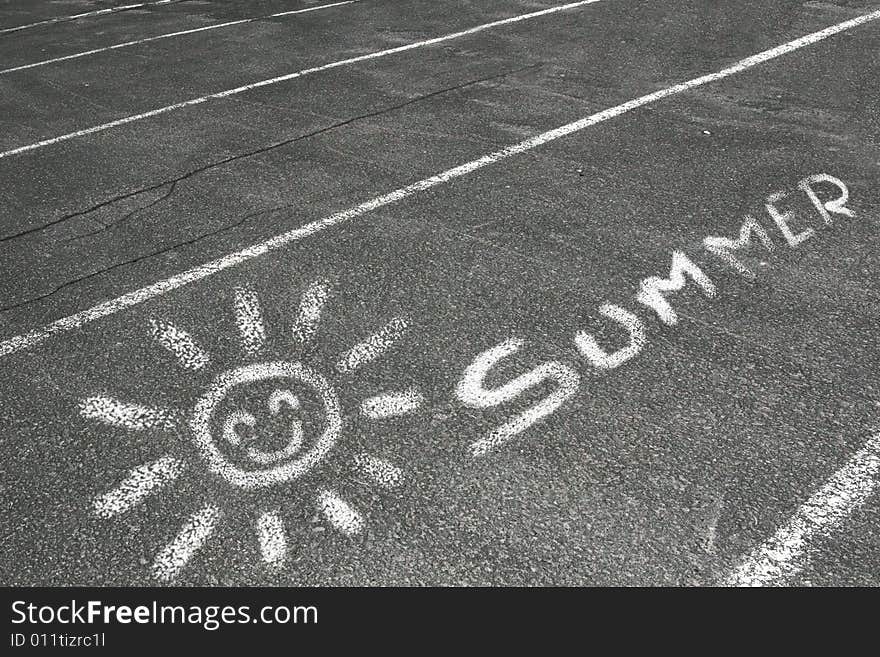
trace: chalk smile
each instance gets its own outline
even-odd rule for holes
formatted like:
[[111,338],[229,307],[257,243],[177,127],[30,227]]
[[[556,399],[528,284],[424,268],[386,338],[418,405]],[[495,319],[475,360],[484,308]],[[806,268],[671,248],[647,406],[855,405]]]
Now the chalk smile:
[[[245,489],[263,488],[295,479],[311,470],[325,458],[339,437],[342,424],[338,398],[325,378],[299,363],[271,362],[245,366],[220,375],[207,393],[197,402],[190,424],[194,440],[210,470],[232,484]],[[303,444],[303,433],[301,423],[297,422],[287,445],[281,449],[268,452],[248,447],[243,450],[251,462],[261,465],[283,461],[278,465],[264,469],[249,470],[232,463],[221,450],[211,431],[212,417],[233,388],[256,382],[269,380],[282,381],[287,379],[304,383],[317,393],[324,408],[325,428],[311,449],[296,458]],[[252,427],[256,422],[252,415],[239,412],[225,422],[223,434],[225,441],[237,447],[241,445],[241,440],[234,427],[240,421]],[[269,399],[270,410],[280,413],[282,402],[298,409],[299,399],[288,391],[277,389]]]
[[[81,400],[80,412],[83,417],[126,430],[189,433],[201,458],[196,461],[226,484],[252,492],[288,484],[315,470],[332,456],[343,431],[343,414],[338,396],[329,379],[300,361],[277,360],[251,363],[217,374],[190,412],[131,403],[107,396],[94,396]],[[115,488],[95,498],[93,506],[98,517],[111,518],[130,510],[171,483],[194,464],[166,454],[155,461],[134,467]],[[208,504],[189,516],[176,536],[157,555],[153,569],[154,575],[162,581],[172,581],[211,537],[224,515],[216,504]],[[335,376],[347,376],[388,352],[406,334],[407,320],[397,317],[341,354],[335,368]],[[213,358],[188,332],[167,320],[150,320],[151,336],[184,369],[196,372],[208,368]],[[245,286],[234,289],[233,308],[242,350],[249,359],[258,358],[264,350],[267,334],[257,294]],[[265,509],[256,520],[255,529],[263,562],[272,569],[284,565],[289,551],[286,525],[278,509]],[[317,279],[305,290],[291,331],[295,345],[303,346],[314,338],[331,289],[328,281]],[[399,391],[384,392],[362,400],[359,413],[369,420],[378,421],[415,412],[424,404],[424,396],[414,387]],[[331,489],[319,487],[314,498],[318,510],[330,525],[347,536],[359,533],[365,525],[363,515]],[[372,484],[387,491],[402,485],[402,470],[382,457],[364,453],[354,455],[351,468]],[[254,399],[262,400],[258,408],[252,405]]]

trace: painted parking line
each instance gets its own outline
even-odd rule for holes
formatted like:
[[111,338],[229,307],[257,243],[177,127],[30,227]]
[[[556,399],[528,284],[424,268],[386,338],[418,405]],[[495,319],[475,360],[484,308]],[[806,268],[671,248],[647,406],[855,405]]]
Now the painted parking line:
[[519,15],[483,24],[461,31],[410,44],[333,62],[218,92],[133,115],[95,126],[23,146],[0,153],[0,159],[46,147],[73,139],[100,132],[178,110],[237,95],[259,88],[272,85],[324,71],[430,46],[479,33],[494,28],[534,19],[596,3],[603,0],[580,0],[575,2],[542,10]]
[[865,503],[880,487],[880,434],[876,434],[839,470],[812,496],[799,508],[792,518],[769,539],[753,551],[725,580],[727,586],[768,586],[784,584],[803,569],[808,563],[812,542],[817,538],[831,534],[857,509]]
[[344,1],[250,18],[210,25],[198,28],[172,32],[145,38],[119,43],[104,47],[89,50],[0,70],[0,75],[26,70],[107,52],[167,39],[235,26],[273,18],[277,18],[312,12],[355,3],[362,0],[344,0]]
[[153,2],[144,2],[133,4],[114,7],[72,15],[52,18],[28,24],[0,29],[0,34],[10,33],[45,26],[86,18],[96,17],[102,15],[121,12],[149,6],[156,6],[181,2],[184,0],[158,0]]
[[113,314],[155,298],[306,238],[338,225],[488,166],[624,114],[635,109],[737,74],[837,34],[880,19],[879,10],[834,25],[748,57],[715,73],[707,74],[642,96],[543,133],[375,198],[348,209],[283,233],[264,241],[146,286],[0,342],[0,357],[4,357]]

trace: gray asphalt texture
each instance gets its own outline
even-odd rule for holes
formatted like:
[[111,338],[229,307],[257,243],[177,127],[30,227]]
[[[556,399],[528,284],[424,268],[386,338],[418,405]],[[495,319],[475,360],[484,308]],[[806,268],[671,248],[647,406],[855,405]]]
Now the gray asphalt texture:
[[[6,584],[154,584],[149,566],[191,513],[210,500],[224,511],[224,522],[174,583],[244,585],[711,585],[772,533],[880,427],[880,287],[875,274],[880,264],[880,27],[871,23],[716,83],[652,104],[374,212],[194,284],[0,360],[1,583]],[[11,337],[589,114],[728,65],[738,59],[878,8],[871,2],[610,0],[265,88],[0,160],[0,328]],[[172,103],[351,56],[414,42],[560,3],[519,1],[367,0],[351,5],[188,36],[0,76],[0,151]],[[302,360],[331,378],[345,412],[343,437],[323,465],[295,482],[255,493],[240,492],[205,470],[187,432],[131,432],[85,420],[77,410],[81,399],[99,393],[149,405],[190,409],[217,373],[250,362],[239,345],[232,313],[233,289],[245,283],[259,294],[266,320],[269,359]],[[124,12],[0,36],[0,68],[158,34],[321,3],[215,0]],[[550,392],[544,385],[491,410],[467,409],[455,396],[455,385],[476,355],[513,336],[526,341],[523,350],[494,369],[488,384],[498,386],[546,361],[561,361],[581,374],[580,390],[559,411],[484,458],[470,458],[466,447]],[[880,585],[880,499],[875,495],[834,534],[819,541],[810,564],[792,584]],[[750,284],[701,248],[706,235],[734,235],[748,212],[771,228],[763,200],[774,191],[790,191],[797,228],[816,227],[816,236],[793,251],[773,228],[776,252],[748,251],[758,279]],[[129,469],[169,453],[193,464],[181,479],[124,515],[108,520],[95,516],[91,501],[120,482]],[[604,375],[588,367],[572,340],[577,330],[591,330],[603,344],[619,344],[622,334],[597,313],[609,301],[638,312],[648,325],[648,344],[638,358]],[[667,274],[673,249],[690,254],[719,287],[712,301],[691,287],[670,297],[681,321],[669,328],[633,300],[641,278]],[[846,181],[857,217],[824,229],[796,182],[821,171]],[[339,354],[398,315],[412,320],[404,339],[378,361],[344,376],[332,371]],[[185,372],[149,336],[149,317],[169,319],[192,333],[214,358],[206,372]],[[289,333],[304,288],[324,276],[334,288],[313,347],[299,354]],[[253,520],[266,508],[282,511],[291,550],[285,568],[271,573],[260,560]],[[415,415],[376,421],[357,414],[362,398],[414,385],[428,401]],[[30,2],[0,2],[0,25],[9,26],[111,5],[104,1]],[[365,530],[349,539],[316,516],[314,497],[318,488],[331,487],[365,516]],[[404,486],[385,492],[351,473],[351,458],[361,451],[384,457],[404,470]]]

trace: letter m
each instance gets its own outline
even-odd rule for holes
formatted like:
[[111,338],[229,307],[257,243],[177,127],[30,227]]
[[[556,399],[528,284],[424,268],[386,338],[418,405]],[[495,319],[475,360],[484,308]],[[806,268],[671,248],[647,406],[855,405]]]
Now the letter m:
[[672,260],[669,277],[664,279],[656,276],[642,280],[637,298],[638,302],[654,310],[662,321],[668,325],[675,325],[679,318],[665,297],[667,293],[680,291],[685,287],[688,277],[701,287],[705,295],[710,298],[716,294],[716,287],[703,271],[682,252],[674,251],[672,255]]
[[744,248],[750,244],[752,236],[756,235],[768,252],[774,250],[774,245],[767,233],[758,221],[752,215],[747,215],[739,233],[738,239],[732,239],[724,237],[711,236],[704,239],[703,244],[706,250],[725,262],[747,279],[751,281],[755,280],[755,273],[734,256],[733,252]]

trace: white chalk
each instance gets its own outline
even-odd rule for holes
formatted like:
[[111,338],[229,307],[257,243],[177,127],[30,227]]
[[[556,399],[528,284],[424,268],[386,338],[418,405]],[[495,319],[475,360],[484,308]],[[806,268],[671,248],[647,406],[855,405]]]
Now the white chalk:
[[260,515],[257,521],[257,532],[261,556],[265,564],[274,570],[284,565],[287,553],[287,539],[282,517],[276,512],[268,512]]
[[732,251],[743,249],[751,243],[752,234],[757,236],[767,251],[772,252],[775,246],[763,226],[751,215],[747,215],[740,229],[739,235],[736,240],[724,237],[712,236],[706,237],[703,242],[705,249],[726,263],[748,280],[755,280],[755,273],[734,256]]
[[[799,182],[798,187],[806,193],[826,224],[830,226],[833,222],[831,214],[839,214],[851,218],[855,217],[855,213],[845,206],[849,198],[849,191],[846,185],[840,179],[823,173],[809,176]],[[825,202],[821,201],[813,188],[815,184],[824,182],[834,185],[840,190],[841,194],[838,198]]]
[[811,238],[815,233],[814,228],[809,228],[797,234],[793,233],[788,223],[795,217],[791,211],[781,211],[775,206],[788,195],[783,192],[777,192],[770,195],[766,200],[765,207],[783,235],[786,241],[791,248],[795,248],[805,241]]
[[99,421],[110,426],[120,427],[137,431],[152,429],[175,430],[179,424],[179,418],[176,412],[164,409],[123,402],[109,397],[101,396],[94,396],[82,400],[80,404],[80,414],[86,418]]
[[232,446],[237,447],[241,445],[242,439],[241,435],[238,431],[238,427],[242,425],[252,429],[256,426],[257,420],[255,416],[246,411],[237,410],[228,414],[222,425],[222,435],[225,442]]
[[425,400],[423,396],[418,390],[412,388],[406,391],[386,393],[366,399],[361,404],[361,413],[372,419],[379,419],[412,413],[423,405]]
[[323,309],[329,297],[330,291],[330,282],[324,278],[312,282],[305,291],[302,296],[297,317],[292,330],[294,337],[301,342],[306,342],[313,337],[318,327]]
[[363,517],[347,503],[330,490],[320,490],[317,501],[318,508],[331,525],[343,534],[350,536],[356,535],[362,531],[364,524]]
[[558,387],[548,396],[494,430],[487,436],[472,443],[469,447],[469,453],[473,456],[481,456],[503,445],[540,420],[555,412],[564,402],[576,393],[579,386],[580,377],[574,370],[558,362],[547,362],[495,389],[485,389],[484,381],[489,371],[501,360],[517,352],[524,344],[522,340],[510,339],[480,354],[466,369],[456,388],[456,395],[465,405],[476,408],[489,408],[511,401],[528,389],[542,384],[549,379],[555,380]]
[[151,6],[168,4],[180,0],[157,0],[153,2],[144,2],[133,4],[119,6],[72,15],[56,17],[28,24],[0,29],[0,34],[4,34],[65,22],[86,18],[96,17],[102,15]]
[[672,255],[672,261],[669,278],[650,277],[643,280],[636,298],[639,302],[655,311],[662,322],[668,325],[675,325],[678,320],[678,315],[666,299],[666,293],[679,291],[683,289],[686,283],[686,276],[690,277],[702,289],[705,296],[712,299],[716,293],[716,287],[704,272],[683,253],[675,250]]
[[160,488],[175,480],[183,471],[185,466],[183,462],[169,456],[165,456],[156,461],[133,468],[125,479],[114,489],[96,498],[93,504],[95,512],[99,517],[108,518],[126,512],[139,503],[146,497]]
[[311,12],[354,3],[361,0],[346,0],[344,1],[301,9],[276,13],[258,17],[236,20],[192,29],[177,31],[111,45],[22,65],[0,70],[1,75],[67,61],[162,40],[240,25],[263,20]]
[[831,534],[859,507],[877,491],[880,472],[880,433],[872,437],[859,451],[798,509],[794,516],[769,539],[750,554],[725,580],[727,586],[763,586],[783,584],[801,571],[808,562],[812,545],[816,539]]
[[360,454],[354,457],[355,469],[375,484],[382,488],[389,489],[399,487],[402,481],[403,477],[401,469],[395,466],[386,460],[367,454]]
[[189,518],[172,542],[163,548],[156,558],[153,568],[154,577],[166,583],[175,579],[193,556],[202,548],[214,531],[222,515],[219,509],[212,505],[207,505],[198,512]]
[[259,353],[263,348],[266,338],[262,314],[258,298],[256,294],[252,289],[244,287],[236,287],[234,291],[234,308],[236,321],[241,339],[242,347],[246,354],[253,356]]
[[[210,471],[226,479],[230,484],[248,490],[272,486],[292,480],[311,470],[324,459],[336,443],[341,431],[342,417],[338,398],[326,379],[300,363],[277,361],[248,365],[220,374],[196,404],[190,422],[193,440]],[[234,388],[265,380],[291,378],[310,388],[323,404],[324,429],[311,448],[295,458],[262,470],[244,469],[231,462],[218,447],[211,432],[212,422],[216,409]],[[236,424],[243,423],[250,426],[252,415],[239,410],[233,417],[236,423],[229,425],[227,439],[236,431]],[[275,463],[277,454],[249,449],[248,456],[258,462]],[[287,447],[282,450],[282,459],[291,456],[301,443],[292,446],[297,439],[296,425],[292,424],[293,437]],[[280,400],[275,408],[280,411]],[[262,460],[260,454],[266,455]]]
[[638,316],[619,306],[611,304],[605,304],[600,307],[599,312],[623,326],[629,333],[629,344],[610,354],[601,348],[591,334],[583,331],[577,333],[574,338],[577,347],[582,355],[595,367],[603,370],[616,368],[639,354],[646,344],[646,334],[644,324]]
[[341,60],[279,76],[158,108],[105,123],[16,148],[0,153],[0,159],[57,144],[65,141],[108,130],[178,110],[237,95],[259,88],[280,83],[301,77],[333,69],[433,45],[475,34],[496,27],[532,19],[594,3],[601,0],[581,0],[581,1],[479,25],[462,31],[406,45]]
[[188,333],[171,323],[151,318],[150,323],[152,337],[164,348],[173,354],[181,366],[187,369],[195,371],[204,368],[210,361],[209,356]]
[[879,19],[879,10],[834,25],[746,58],[717,72],[701,76],[645,95],[534,136],[515,144],[374,198],[351,208],[286,232],[264,241],[107,301],[0,342],[0,357],[15,353],[53,337],[79,328],[85,325],[211,276],[379,209],[494,164],[661,100],[732,76],[839,33]]
[[394,318],[378,331],[346,352],[336,364],[336,369],[341,373],[348,373],[376,359],[392,347],[400,338],[408,326],[404,318]]
[[300,410],[301,404],[298,397],[289,390],[277,389],[271,394],[267,403],[270,411],[274,415],[280,415],[283,411],[283,407],[287,406],[291,410]]
[[[271,465],[294,457],[300,450],[304,443],[304,430],[301,420],[294,415],[290,420],[289,437],[287,444],[282,448],[271,451],[264,451],[256,448],[248,447],[246,453],[251,460],[260,465]],[[285,413],[293,413],[300,409],[301,405],[298,397],[289,390],[278,389],[272,392],[268,401],[268,406],[271,413],[276,416]]]

